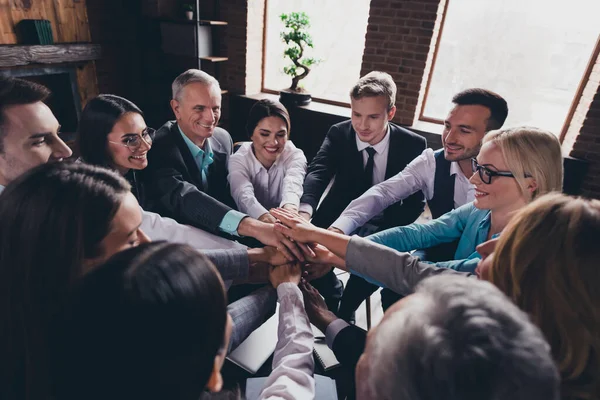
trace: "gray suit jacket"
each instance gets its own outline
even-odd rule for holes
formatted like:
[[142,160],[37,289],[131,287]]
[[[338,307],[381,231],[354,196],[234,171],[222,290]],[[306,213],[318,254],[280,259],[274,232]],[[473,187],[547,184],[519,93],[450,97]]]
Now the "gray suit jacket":
[[408,253],[403,253],[355,235],[351,239],[348,246],[346,256],[346,264],[349,269],[372,283],[388,288],[399,294],[406,295],[413,293],[418,283],[431,276],[440,275],[458,275],[477,278],[474,274],[436,267],[435,265],[423,262]]

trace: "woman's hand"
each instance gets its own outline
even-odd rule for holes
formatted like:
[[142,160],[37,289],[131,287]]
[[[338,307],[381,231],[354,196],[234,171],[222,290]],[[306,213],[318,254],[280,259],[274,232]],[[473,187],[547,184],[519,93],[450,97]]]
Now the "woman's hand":
[[307,243],[314,242],[315,235],[318,231],[318,228],[297,214],[284,209],[279,208],[270,210],[271,214],[281,222],[275,225],[275,229],[287,237],[299,243]]

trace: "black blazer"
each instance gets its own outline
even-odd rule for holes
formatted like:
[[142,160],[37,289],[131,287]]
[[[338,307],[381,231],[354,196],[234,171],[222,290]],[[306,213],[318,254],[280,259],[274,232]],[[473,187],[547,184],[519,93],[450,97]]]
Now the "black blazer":
[[336,336],[333,342],[332,349],[336,357],[340,363],[342,369],[339,376],[343,381],[343,387],[347,395],[347,399],[356,399],[355,392],[356,392],[355,383],[355,374],[356,366],[360,357],[364,351],[366,343],[367,332],[360,328],[353,325],[349,325],[341,330]]
[[[327,228],[335,221],[351,201],[359,197],[364,193],[357,179],[364,175],[364,166],[363,157],[356,145],[355,132],[349,120],[334,125],[330,128],[320,149],[309,165],[304,184],[304,192],[300,202],[310,204],[314,210],[312,222],[318,226]],[[426,141],[423,137],[390,122],[390,139],[385,179],[392,177],[403,170],[411,161],[422,153],[426,147]],[[410,196],[402,202],[397,203],[387,208],[384,213],[383,225],[379,229],[385,229],[409,224],[414,222],[422,212],[424,207],[424,195],[419,192]],[[335,182],[317,210],[317,205],[328,184],[335,175]]]
[[181,223],[192,225],[217,234],[219,225],[226,213],[233,209],[228,205],[233,203],[227,181],[227,162],[233,146],[231,137],[228,132],[220,128],[215,128],[213,136],[208,139],[213,155],[213,162],[208,168],[207,187],[203,187],[201,172],[196,164],[190,151],[181,134],[175,121],[169,121],[158,130],[151,149],[148,153],[148,166],[139,174],[145,190],[143,208],[166,217],[170,217]]

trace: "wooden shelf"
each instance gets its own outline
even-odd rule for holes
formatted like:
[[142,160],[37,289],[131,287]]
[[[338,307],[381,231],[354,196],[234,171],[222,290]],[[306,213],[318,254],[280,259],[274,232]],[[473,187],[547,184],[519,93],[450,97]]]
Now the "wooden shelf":
[[44,45],[0,45],[0,67],[9,67],[22,66],[32,64],[54,64],[74,62],[85,62],[100,59],[101,55],[101,49],[100,45],[88,43],[64,43],[66,44]]
[[208,20],[200,20],[199,23],[201,25],[223,26],[229,25],[228,24],[228,23],[224,21]]
[[160,18],[159,21],[162,22],[173,23],[177,24],[190,25],[198,24],[199,25],[222,26],[228,25],[227,21],[211,20],[200,20],[198,21],[194,20],[180,19]]
[[207,61],[215,63],[216,62],[223,62],[228,60],[228,57],[210,56],[206,56],[208,57],[199,57],[200,60]]

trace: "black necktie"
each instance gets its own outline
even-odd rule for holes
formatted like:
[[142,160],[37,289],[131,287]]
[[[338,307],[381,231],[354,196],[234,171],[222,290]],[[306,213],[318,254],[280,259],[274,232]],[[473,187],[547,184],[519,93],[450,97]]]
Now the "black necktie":
[[372,147],[368,147],[364,150],[368,153],[368,159],[365,167],[364,174],[365,172],[364,179],[364,191],[368,190],[373,184],[374,157],[376,150]]

